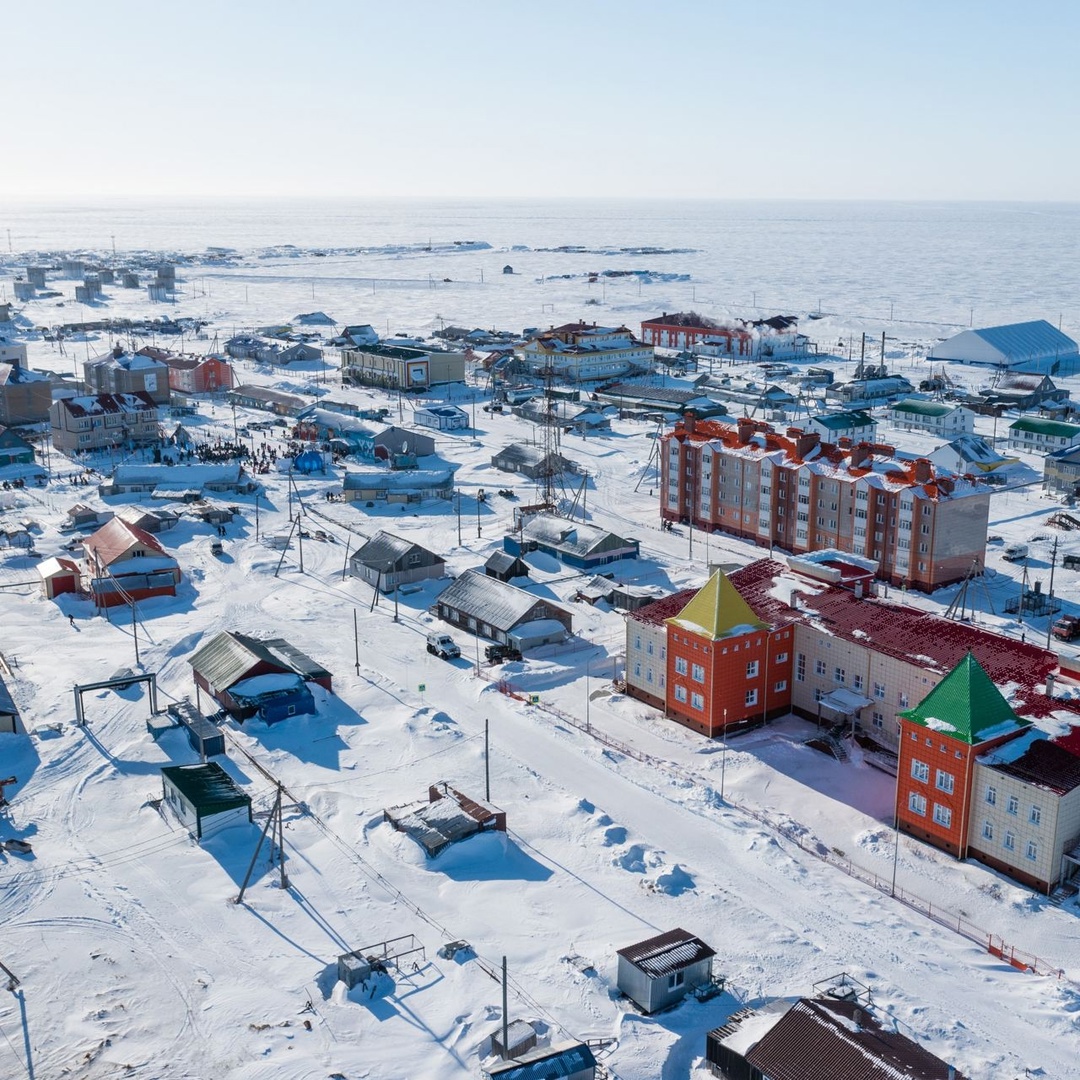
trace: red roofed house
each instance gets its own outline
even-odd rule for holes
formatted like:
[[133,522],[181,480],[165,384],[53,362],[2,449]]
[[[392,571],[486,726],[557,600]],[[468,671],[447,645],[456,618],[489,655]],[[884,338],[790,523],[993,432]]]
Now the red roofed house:
[[176,596],[176,586],[181,577],[178,563],[149,533],[118,518],[113,518],[83,542],[85,573],[95,604],[100,607],[109,607],[162,595]]
[[900,1080],[966,1080],[961,1073],[895,1029],[897,1024],[889,1017],[883,1026],[864,1003],[858,1000],[819,999],[779,1000],[734,1014],[725,1025],[708,1033],[705,1056],[715,1076],[754,1080]]
[[822,442],[818,433],[789,427],[783,436],[766,423],[745,418],[734,425],[708,420],[696,421],[691,414],[661,438],[661,517],[709,531],[724,531],[762,545],[800,554],[831,547],[873,561],[878,577],[925,592],[964,579],[975,561],[984,562],[990,489],[969,479],[937,473],[928,458],[902,462],[894,459],[894,447],[839,439],[836,444]]

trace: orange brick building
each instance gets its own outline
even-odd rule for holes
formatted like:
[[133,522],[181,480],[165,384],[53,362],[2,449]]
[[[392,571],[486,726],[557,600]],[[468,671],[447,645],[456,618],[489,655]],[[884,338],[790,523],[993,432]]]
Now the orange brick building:
[[1025,732],[1033,722],[1018,717],[971,652],[914,708],[898,714],[900,736],[896,810],[898,828],[962,859],[968,856],[970,790],[976,757]]
[[666,620],[666,715],[710,737],[722,734],[728,729],[784,713],[790,704],[791,628],[774,628],[759,619],[724,574],[718,570],[706,585],[676,615]]

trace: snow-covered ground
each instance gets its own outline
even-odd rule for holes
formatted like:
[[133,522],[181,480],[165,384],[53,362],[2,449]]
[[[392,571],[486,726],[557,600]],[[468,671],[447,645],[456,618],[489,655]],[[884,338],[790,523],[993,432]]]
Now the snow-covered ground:
[[[324,499],[342,476],[297,481],[309,528],[330,536],[284,553],[265,542],[289,531],[287,477],[266,474],[256,539],[254,498],[240,496],[221,559],[210,554],[211,529],[187,517],[159,538],[185,571],[177,597],[139,603],[137,665],[129,616],[98,617],[86,601],[42,598],[31,558],[0,549],[2,651],[14,674],[7,680],[32,734],[0,737],[0,777],[18,775],[0,833],[30,840],[34,855],[0,854],[0,958],[22,981],[17,993],[0,996],[0,1076],[266,1079],[473,1076],[502,1011],[497,968],[508,957],[511,1018],[533,1019],[554,1035],[613,1039],[605,1064],[624,1079],[704,1077],[704,1034],[740,1006],[776,995],[809,995],[815,982],[845,971],[873,987],[874,1001],[903,1030],[972,1078],[1079,1077],[1080,943],[1076,905],[1058,908],[978,864],[963,864],[891,831],[892,780],[857,757],[841,764],[803,745],[809,729],[793,718],[724,745],[707,742],[610,689],[625,642],[621,615],[571,601],[579,576],[539,556],[531,587],[574,611],[575,641],[478,674],[474,639],[456,632],[463,658],[441,662],[422,645],[440,581],[373,608],[370,588],[342,574],[347,552],[382,526],[445,553],[451,574],[480,565],[511,525],[514,500],[474,496],[509,486],[527,503],[533,486],[490,468],[491,452],[533,432],[514,417],[483,414],[476,397],[476,430],[437,437],[439,456],[460,464],[461,518],[452,503],[369,510]],[[146,689],[87,694],[87,728],[75,728],[72,687],[128,668],[157,673],[161,704],[195,693],[187,660],[204,635],[223,629],[284,636],[334,673],[334,695],[318,693],[318,716],[228,727],[228,770],[267,812],[277,779],[284,785],[288,891],[262,855],[243,905],[233,905],[264,819],[195,844],[162,805],[159,767],[197,759],[179,732],[150,739]],[[642,559],[610,566],[620,580],[672,589],[704,582],[709,562],[746,563],[762,553],[735,539],[660,532],[654,474],[646,469],[654,424],[617,420],[608,436],[563,436],[563,452],[588,471],[588,520],[641,540]],[[242,308],[243,273],[220,271],[206,297],[187,289],[171,314],[210,314],[210,336],[322,307],[343,321],[367,321],[353,281],[334,282],[313,304],[309,276],[334,274],[328,257],[245,269],[259,284],[259,309]],[[645,1019],[616,995],[614,950],[680,925],[714,946],[728,992]],[[509,833],[470,838],[432,860],[382,819],[383,808],[420,799],[437,779],[483,796],[485,723],[490,724],[490,799],[508,812]],[[69,538],[57,531],[66,508],[93,495],[54,454],[49,486],[2,493],[6,519],[38,521],[37,551],[56,555]],[[1065,971],[1063,978],[1027,974],[835,865],[846,860],[915,897]],[[374,997],[333,984],[337,954],[413,933],[426,952],[382,980]],[[994,495],[990,532],[1026,542],[1056,505],[1033,482]],[[1021,572],[990,547],[988,588],[971,590],[979,621],[1013,634],[1046,635],[1046,619],[1022,626],[999,615]],[[509,292],[490,311],[449,285],[437,297],[446,322],[521,325],[526,301]],[[240,379],[389,406],[397,417],[398,399],[319,383],[314,366],[278,375],[244,362]],[[555,322],[580,316],[582,283],[540,284],[510,281],[507,290],[557,290]],[[211,406],[183,423],[199,438],[233,437],[233,411]],[[631,322],[659,310],[656,295],[597,312]],[[1080,574],[1057,567],[1054,592],[1080,612]],[[56,367],[82,358],[53,354],[53,344],[31,337],[31,367]],[[866,327],[840,318],[810,324],[823,340],[848,339]],[[411,299],[395,310],[391,330],[431,331]],[[117,289],[109,314],[161,311]],[[500,673],[541,702],[531,707],[497,691]],[[921,376],[913,327],[910,353],[895,344],[902,373]],[[879,435],[915,452],[925,442],[883,424]],[[1048,544],[1032,545],[1033,576],[1048,577]],[[460,938],[475,952],[441,960],[436,949]],[[1016,482],[1037,480],[1040,463],[1025,455]],[[956,592],[908,601],[940,609]],[[435,255],[418,276],[448,276]]]

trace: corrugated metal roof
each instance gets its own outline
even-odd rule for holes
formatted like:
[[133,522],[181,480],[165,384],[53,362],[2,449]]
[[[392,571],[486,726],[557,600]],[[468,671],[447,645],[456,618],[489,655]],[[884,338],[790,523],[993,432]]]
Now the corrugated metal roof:
[[521,530],[522,537],[539,542],[566,553],[585,557],[606,550],[613,550],[632,547],[634,542],[592,525],[571,521],[548,514],[538,514],[528,519]]
[[975,334],[1005,356],[1017,360],[1029,357],[1076,353],[1077,343],[1044,319],[1027,322],[973,330]]
[[489,1077],[499,1080],[556,1080],[596,1066],[596,1060],[591,1050],[583,1043],[572,1043],[553,1046],[529,1052],[507,1062],[501,1062],[484,1070]]
[[108,566],[115,562],[134,546],[142,545],[162,555],[166,555],[165,549],[161,545],[151,534],[115,516],[83,542],[84,552],[96,554],[99,564],[103,566]]
[[522,562],[519,558],[505,551],[495,551],[489,556],[484,565],[486,569],[492,570],[498,573],[504,574],[514,568],[516,564]]
[[1080,432],[1080,426],[1037,417],[1022,417],[1010,425],[1010,431],[1029,431],[1033,433],[1048,435],[1061,438],[1075,438]]
[[161,775],[200,811],[212,810],[219,811],[250,805],[251,798],[238,787],[221,766],[214,762],[166,767],[161,768]]
[[651,977],[659,977],[685,968],[699,961],[715,956],[715,951],[700,939],[681,928],[677,928],[636,944],[617,951],[617,955],[625,959]]
[[503,632],[508,631],[531,616],[536,606],[542,602],[554,612],[561,612],[569,618],[570,614],[552,603],[498,579],[470,569],[457,578],[449,588],[440,595],[439,603],[461,611]]
[[[773,1080],[948,1080],[950,1074],[947,1064],[905,1036],[882,1029],[858,1002],[801,999],[777,1022],[746,1055],[747,1062]],[[954,1080],[967,1080],[957,1071]]]
[[422,551],[440,563],[445,560],[419,545],[384,531],[380,531],[370,540],[359,548],[351,558],[357,563],[377,569],[387,570],[392,568],[414,550]]
[[236,632],[222,631],[197,650],[188,660],[194,671],[202,675],[215,690],[226,689],[242,679],[260,662],[265,662],[282,672],[293,672],[308,680],[329,675],[326,670],[282,638],[260,640]]
[[943,403],[919,399],[906,399],[895,403],[892,407],[893,412],[905,413],[919,416],[940,417],[948,415],[956,411],[956,407],[947,405]]

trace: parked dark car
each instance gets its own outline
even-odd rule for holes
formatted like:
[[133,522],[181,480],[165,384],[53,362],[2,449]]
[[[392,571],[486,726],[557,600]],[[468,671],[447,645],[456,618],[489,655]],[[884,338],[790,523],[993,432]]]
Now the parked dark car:
[[485,647],[485,657],[490,663],[495,664],[510,661],[518,661],[522,659],[522,654],[520,650],[513,646],[500,644],[494,644]]

